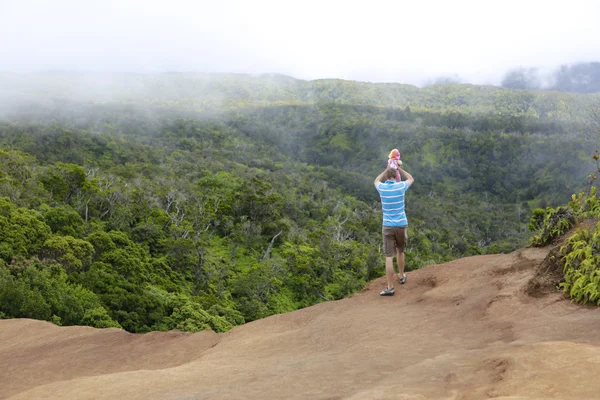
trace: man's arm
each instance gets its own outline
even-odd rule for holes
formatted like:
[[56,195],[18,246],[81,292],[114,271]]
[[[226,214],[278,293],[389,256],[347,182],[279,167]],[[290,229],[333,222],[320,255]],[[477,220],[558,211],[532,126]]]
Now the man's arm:
[[399,167],[398,170],[403,178],[404,178],[405,182],[407,182],[411,187],[414,182],[414,179],[411,174]]
[[378,176],[377,177],[374,182],[375,187],[378,187],[378,184],[382,183],[382,180],[385,174],[385,171]]

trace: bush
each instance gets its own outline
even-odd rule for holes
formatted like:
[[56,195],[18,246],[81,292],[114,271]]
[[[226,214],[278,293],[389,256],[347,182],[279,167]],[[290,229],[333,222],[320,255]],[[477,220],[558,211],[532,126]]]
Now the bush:
[[564,281],[559,286],[572,297],[576,301],[585,303],[590,302],[600,305],[600,223],[598,223],[593,231],[583,228],[570,237],[560,251],[564,256]]
[[530,230],[539,232],[530,238],[530,245],[539,247],[547,245],[554,239],[566,233],[570,228],[574,226],[576,220],[575,213],[571,208],[561,207],[554,209],[549,207],[545,210],[539,209],[535,210],[528,226]]

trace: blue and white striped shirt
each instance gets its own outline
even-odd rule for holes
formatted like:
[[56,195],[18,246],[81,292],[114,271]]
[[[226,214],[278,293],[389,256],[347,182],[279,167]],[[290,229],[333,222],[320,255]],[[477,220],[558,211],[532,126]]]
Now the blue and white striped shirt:
[[380,195],[381,199],[383,215],[383,226],[408,226],[408,221],[405,212],[405,193],[410,186],[406,181],[398,182],[390,180],[385,181],[387,182],[375,184],[376,188]]

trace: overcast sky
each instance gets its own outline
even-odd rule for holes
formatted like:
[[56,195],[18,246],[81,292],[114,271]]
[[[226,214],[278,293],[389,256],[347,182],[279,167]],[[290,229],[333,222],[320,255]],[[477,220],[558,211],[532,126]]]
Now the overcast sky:
[[520,66],[550,68],[566,63],[585,61],[600,61],[600,1],[586,0],[555,1],[519,0],[388,0],[305,0],[301,1],[233,0],[0,0],[0,71],[32,71],[52,69],[84,71],[133,71],[146,72],[179,71],[255,73],[280,73],[303,79],[336,78],[378,82],[397,82],[419,84],[442,75],[455,75],[471,83],[498,83],[506,69]]

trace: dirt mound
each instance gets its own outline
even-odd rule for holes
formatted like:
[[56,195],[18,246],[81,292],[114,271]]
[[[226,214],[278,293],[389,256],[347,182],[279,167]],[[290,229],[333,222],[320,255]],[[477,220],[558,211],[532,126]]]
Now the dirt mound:
[[526,291],[539,266],[549,254],[550,248],[521,250],[508,255],[475,256],[411,272],[405,285],[398,285],[396,296],[382,298],[377,294],[384,284],[382,279],[370,283],[366,289],[352,297],[253,322],[219,335],[209,332],[190,334],[171,332],[135,335],[114,329],[101,330],[81,327],[56,327],[48,323],[28,320],[0,320],[0,398],[23,399],[109,398],[114,399],[279,399],[284,398],[333,399],[470,399],[597,398],[600,388],[597,377],[600,372],[600,309],[573,304],[558,291],[549,291],[542,296],[532,297]]
[[535,297],[541,297],[556,292],[558,285],[563,281],[563,272],[564,266],[561,261],[560,246],[554,246],[551,249],[545,259],[536,267],[534,275],[527,284],[525,290],[528,295]]

